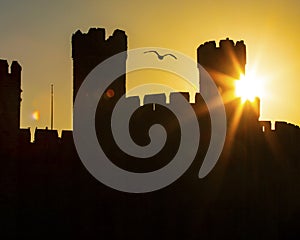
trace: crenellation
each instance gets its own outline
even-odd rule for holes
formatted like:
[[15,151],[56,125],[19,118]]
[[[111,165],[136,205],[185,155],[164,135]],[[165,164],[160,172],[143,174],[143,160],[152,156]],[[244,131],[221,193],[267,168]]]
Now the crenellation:
[[229,39],[230,38],[226,38],[226,40],[220,40],[219,45],[220,46],[219,49],[223,51],[224,51],[230,48],[234,48],[235,46],[234,41]]
[[271,132],[271,121],[259,121],[259,123],[263,132],[267,132],[265,133]]
[[7,61],[8,60],[4,60],[0,59],[0,81],[10,81],[5,83],[8,84],[14,82],[15,82],[20,84],[21,80],[21,73],[22,69],[20,65],[17,61],[13,61],[9,70],[9,65]]
[[7,60],[4,60],[0,59],[0,80],[3,81],[7,80],[9,72],[8,73],[8,68],[9,66]]
[[[7,219],[5,227],[9,225],[8,232],[15,232],[16,222],[11,220],[15,215],[18,225],[17,236],[62,236],[67,239],[99,236],[100,231],[104,238],[117,239],[130,239],[134,235],[140,236],[150,232],[149,239],[159,236],[163,238],[193,238],[198,234],[208,239],[248,237],[252,239],[261,238],[291,238],[298,229],[297,220],[299,209],[299,181],[300,163],[299,159],[300,137],[300,127],[284,122],[275,122],[275,130],[271,130],[271,121],[259,121],[260,98],[252,102],[242,102],[241,98],[234,98],[225,104],[228,123],[232,123],[227,129],[225,142],[221,155],[214,158],[217,163],[209,175],[204,179],[198,179],[199,170],[208,156],[208,149],[216,150],[214,143],[220,132],[214,126],[208,107],[200,93],[191,96],[187,93],[172,92],[170,95],[156,94],[145,95],[145,105],[136,109],[125,126],[135,144],[147,149],[154,139],[149,131],[153,125],[158,124],[165,129],[166,141],[158,153],[150,157],[141,159],[125,152],[118,145],[112,131],[112,115],[118,101],[125,92],[125,75],[115,80],[100,99],[95,116],[95,131],[99,145],[110,162],[115,166],[134,175],[141,174],[147,177],[155,171],[162,173],[161,177],[170,177],[175,171],[164,172],[174,161],[179,151],[184,151],[184,155],[176,159],[184,166],[192,148],[197,144],[197,153],[187,171],[169,186],[152,193],[142,193],[138,196],[132,193],[118,192],[96,181],[88,172],[96,172],[96,168],[86,170],[82,156],[77,151],[71,130],[63,130],[60,139],[57,130],[43,129],[35,129],[34,142],[30,142],[30,129],[20,129],[19,125],[21,65],[13,61],[10,74],[7,61],[0,59],[0,120],[1,192],[0,201],[4,210],[0,213]],[[127,38],[124,31],[117,30],[105,41],[105,29],[90,29],[88,33],[76,32],[72,37],[72,52],[74,72],[74,97],[86,75],[98,64],[112,54],[127,50]],[[246,62],[246,49],[243,41],[236,42],[226,39],[217,47],[213,41],[202,44],[198,49],[198,57],[212,76],[218,87],[223,87],[224,73],[221,78],[212,73],[223,68],[230,74],[238,68],[229,57],[231,53],[224,49],[232,48],[242,70]],[[183,147],[182,126],[172,109],[158,103],[176,104],[175,99],[180,93],[188,102],[195,97],[195,101],[191,106],[198,120],[200,140],[196,143],[186,142],[188,147]],[[95,145],[90,143],[89,134],[84,140],[88,154],[101,164],[107,159],[96,159],[92,151]],[[187,113],[183,123],[190,124],[190,118]],[[119,175],[110,175],[114,181],[119,181]],[[167,232],[161,223],[167,223]],[[111,174],[103,164],[105,173]],[[224,228],[229,233],[224,237]],[[152,104],[153,99],[159,104]],[[245,110],[239,111],[242,105]]]
[[39,144],[47,144],[49,142],[54,143],[58,143],[59,138],[58,135],[58,131],[56,130],[51,130],[47,128],[43,129],[39,129],[37,128],[35,129],[34,138],[34,143]]
[[[83,81],[86,74],[96,65],[108,57],[120,51],[127,50],[127,37],[124,31],[117,29],[105,40],[105,29],[101,28],[91,28],[87,33],[83,33],[79,30],[72,35],[72,55],[74,63],[74,98],[75,96],[75,89],[79,87],[78,82]],[[229,59],[230,55],[230,51],[233,51],[243,71],[246,63],[246,47],[243,41],[235,41],[228,39],[221,40],[218,48],[215,41],[209,41],[201,44],[197,50],[198,58],[199,63],[204,66],[209,73],[221,67],[213,64],[222,62],[226,62],[226,67],[228,72],[236,71],[236,67]],[[244,106],[245,109],[241,115],[241,121],[248,126],[252,124],[255,129],[258,126],[260,130],[264,129],[265,132],[271,132],[271,123],[268,121],[258,121],[260,114],[260,101],[257,97],[253,103],[248,102]],[[11,88],[13,95],[9,97],[10,100],[14,96],[20,100],[21,87],[20,89],[22,67],[14,60],[11,65],[11,73],[9,73],[9,63],[5,60],[0,60],[0,82],[3,78],[12,80],[18,84]],[[195,103],[190,102],[191,98],[190,93],[175,93],[173,92],[168,95],[162,94],[165,103],[170,104],[176,94],[180,94],[194,107],[204,106],[205,104],[200,93],[196,93],[195,98]],[[299,129],[299,127],[283,122],[276,122],[276,131],[279,134],[284,131],[287,136],[289,132]],[[230,123],[237,108],[237,105],[241,104],[241,98],[226,104],[227,119]],[[125,77],[118,80],[114,87],[115,91],[121,90],[118,96],[120,97],[125,90]],[[20,104],[16,101],[15,108],[8,114],[9,118],[19,119],[19,112]],[[46,133],[51,130],[42,130],[38,129],[35,134],[36,141],[40,142],[39,135],[45,134],[53,137],[53,133]],[[152,95],[145,95],[146,102],[154,96]],[[213,78],[217,86],[222,79],[217,79]],[[19,122],[14,128],[19,128]],[[85,61],[88,59],[93,61]],[[12,123],[16,121],[9,121]]]
[[[188,92],[180,92],[180,93],[186,100],[186,101],[190,103],[190,93]],[[178,94],[176,93],[171,93],[171,95],[170,99],[172,100],[172,94]]]
[[288,134],[295,131],[295,130],[299,130],[300,129],[299,126],[289,123],[282,121],[276,121],[275,124],[275,129],[278,133],[287,134]]
[[154,100],[162,103],[166,103],[166,99],[167,99],[165,94],[161,93],[157,93],[159,94],[148,94],[144,95],[143,100],[143,104],[148,104],[150,103],[151,105]]
[[217,71],[218,72],[229,76],[238,79],[240,75],[245,73],[246,55],[246,47],[243,41],[237,41],[236,43],[228,38],[225,40],[221,40],[219,43],[219,47],[216,47],[216,43],[213,41],[206,42],[198,47],[197,52],[198,63],[199,63],[210,73]]
[[13,61],[11,67],[11,71],[10,76],[11,80],[16,82],[20,84],[21,84],[21,74],[22,68],[18,62],[17,61]]

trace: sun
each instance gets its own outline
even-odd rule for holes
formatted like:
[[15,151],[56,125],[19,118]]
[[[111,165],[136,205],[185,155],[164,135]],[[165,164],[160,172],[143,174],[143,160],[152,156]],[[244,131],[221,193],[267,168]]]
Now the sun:
[[240,79],[235,81],[235,94],[237,97],[241,97],[242,101],[243,102],[248,101],[246,100],[253,101],[254,101],[256,97],[261,97],[261,81],[256,75],[252,73],[248,73],[250,74],[240,76]]

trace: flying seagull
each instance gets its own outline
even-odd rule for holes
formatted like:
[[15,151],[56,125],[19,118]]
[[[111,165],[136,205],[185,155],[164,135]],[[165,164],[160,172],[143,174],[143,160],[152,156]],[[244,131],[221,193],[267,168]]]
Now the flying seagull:
[[151,51],[145,51],[144,54],[147,53],[151,53],[152,52],[156,54],[159,60],[163,60],[165,58],[163,57],[170,56],[177,60],[177,57],[175,55],[168,53],[169,54],[160,55],[157,51],[153,50],[149,50]]

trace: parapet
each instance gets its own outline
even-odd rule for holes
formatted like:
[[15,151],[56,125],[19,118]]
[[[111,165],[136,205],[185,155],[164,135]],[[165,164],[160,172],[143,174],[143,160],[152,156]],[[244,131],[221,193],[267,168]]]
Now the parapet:
[[214,71],[239,79],[240,75],[245,73],[246,57],[246,47],[243,41],[237,41],[235,44],[234,41],[228,38],[225,40],[221,40],[219,43],[219,47],[217,47],[215,41],[206,42],[198,47],[197,52],[198,63],[202,65],[207,71]]
[[[177,97],[175,96],[177,95],[181,95],[186,101],[190,103],[191,106],[195,106],[201,104],[205,103],[204,102],[200,93],[192,94],[189,92],[172,92],[168,93],[159,93],[151,94],[151,93],[139,96],[139,101],[141,106],[145,104],[153,102],[152,101],[152,99],[158,100],[159,98],[159,102],[161,102],[167,104],[174,104],[172,100]],[[129,96],[125,98],[135,98],[138,96]]]
[[271,121],[259,121],[259,123],[263,132],[270,132],[271,130]]
[[289,123],[281,121],[276,121],[275,124],[275,131],[279,134],[291,134],[297,131],[299,131],[300,133],[300,129],[299,126]]
[[197,51],[203,51],[211,49],[218,49],[223,50],[228,47],[232,47],[233,48],[237,47],[238,48],[240,47],[245,48],[245,45],[243,40],[237,41],[235,44],[234,41],[228,38],[224,39],[226,40],[220,40],[219,45],[219,47],[216,46],[216,42],[214,41],[208,41],[202,44],[198,47]]
[[45,129],[35,129],[34,138],[34,143],[42,144],[46,144],[46,145],[50,144],[57,143],[59,142],[58,131],[56,130],[50,130],[47,128]]
[[0,79],[6,78],[4,79],[6,79],[9,73],[8,70],[9,65],[8,64],[6,60],[4,60],[0,59]]
[[7,80],[14,80],[18,82],[19,83],[21,83],[21,73],[22,69],[18,62],[17,61],[13,61],[9,73],[9,65],[7,61],[8,60],[4,60],[0,59],[0,81]]
[[62,130],[61,139],[62,143],[68,144],[72,143],[73,144],[74,142],[72,132],[71,130]]
[[112,35],[106,41],[105,36],[105,28],[91,28],[87,33],[83,33],[79,30],[74,34],[72,36],[72,58],[77,59],[82,57],[99,56],[104,56],[105,58],[113,55],[119,52],[126,51],[127,49],[127,36],[124,31],[118,29],[114,31]]

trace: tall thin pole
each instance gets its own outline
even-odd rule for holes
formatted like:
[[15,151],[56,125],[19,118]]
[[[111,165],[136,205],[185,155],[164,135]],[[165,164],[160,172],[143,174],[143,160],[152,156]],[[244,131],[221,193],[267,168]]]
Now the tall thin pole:
[[51,130],[53,130],[53,95],[54,97],[53,88],[53,84],[51,84]]

